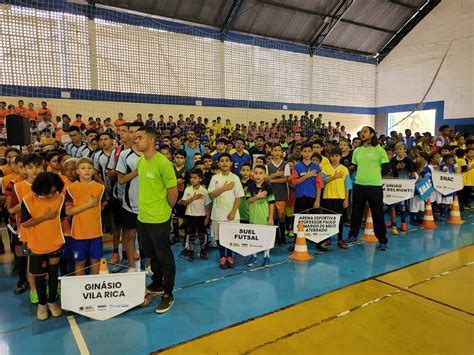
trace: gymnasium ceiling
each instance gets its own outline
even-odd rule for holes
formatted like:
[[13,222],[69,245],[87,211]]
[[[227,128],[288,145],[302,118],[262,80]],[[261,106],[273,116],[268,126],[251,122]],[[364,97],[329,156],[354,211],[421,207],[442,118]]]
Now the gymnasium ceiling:
[[410,30],[440,2],[440,0],[97,0],[96,4],[104,5],[215,27],[225,33],[230,31],[256,35],[284,41],[307,45],[311,48],[328,48],[383,59]]

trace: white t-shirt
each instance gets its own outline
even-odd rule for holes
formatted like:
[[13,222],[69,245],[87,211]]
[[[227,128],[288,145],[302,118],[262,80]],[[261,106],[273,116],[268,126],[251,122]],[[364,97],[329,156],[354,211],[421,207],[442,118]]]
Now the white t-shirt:
[[205,187],[201,185],[197,190],[192,186],[188,186],[185,190],[182,199],[184,200],[188,200],[197,194],[201,194],[205,197],[202,199],[195,200],[190,204],[186,206],[186,210],[185,214],[188,216],[206,216],[207,212],[206,211],[206,206],[212,202],[209,197],[208,192]]
[[[139,187],[138,180],[139,182],[138,176],[124,184],[124,196],[123,200],[122,207],[126,210],[133,213],[138,214],[138,199]],[[124,175],[128,174],[137,169],[137,161],[141,157],[130,148],[129,148],[120,152],[119,158],[115,168],[116,172],[120,173]]]
[[[234,186],[232,190],[226,191],[221,194],[213,199],[213,203],[211,215],[211,220],[222,221],[227,221],[227,215],[231,212],[235,199],[238,198],[244,197],[244,193],[242,185],[238,176],[232,173],[226,176],[222,175],[222,172],[213,176],[209,184],[208,191],[210,193],[217,189],[221,187],[227,182],[234,182]],[[236,221],[240,219],[238,208],[235,217]]]

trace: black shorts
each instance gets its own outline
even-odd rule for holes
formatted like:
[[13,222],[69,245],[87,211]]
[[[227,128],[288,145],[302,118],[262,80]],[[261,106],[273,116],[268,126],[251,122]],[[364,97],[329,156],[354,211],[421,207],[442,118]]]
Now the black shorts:
[[30,259],[29,271],[32,275],[37,276],[43,276],[47,274],[48,265],[50,259],[55,258],[60,258],[63,254],[63,246],[61,248],[53,252],[46,254],[31,254]]
[[23,244],[19,239],[18,234],[13,233],[10,229],[10,228],[7,227],[9,237],[11,245],[16,246],[21,246]]
[[199,234],[206,234],[206,227],[204,224],[206,217],[207,216],[186,216],[186,225],[187,231],[185,231],[189,234],[193,234],[197,232]]
[[122,212],[123,208],[122,207],[122,203],[118,200],[114,198],[113,198],[109,201],[108,205],[113,214],[113,219],[116,226],[122,226]]
[[127,210],[122,208],[121,214],[121,218],[122,220],[120,226],[125,229],[136,229],[138,215]]
[[174,217],[178,217],[184,219],[186,218],[185,214],[186,208],[186,206],[176,204],[174,208],[173,209],[173,213]]

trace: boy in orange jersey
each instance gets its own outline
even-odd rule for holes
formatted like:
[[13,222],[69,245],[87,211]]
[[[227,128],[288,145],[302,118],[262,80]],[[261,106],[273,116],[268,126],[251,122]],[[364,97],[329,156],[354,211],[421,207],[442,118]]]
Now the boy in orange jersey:
[[[62,192],[64,184],[57,174],[50,172],[43,172],[38,175],[32,185],[32,192],[22,199],[21,208],[21,226],[27,231],[28,239],[28,247],[31,252],[29,270],[30,274],[34,275],[38,298],[37,320],[46,320],[49,316],[48,311],[55,317],[62,316],[62,311],[56,302],[58,285],[59,265],[60,258],[63,252],[64,239],[61,224],[61,217],[65,216],[64,205],[64,196]],[[46,284],[46,276],[48,276],[48,294]]]
[[66,199],[66,215],[72,216],[71,231],[73,239],[73,253],[75,264],[75,275],[85,275],[84,269],[87,261],[90,258],[91,268],[91,274],[99,274],[100,260],[103,256],[102,232],[101,209],[105,204],[105,186],[92,180],[95,172],[93,161],[89,158],[81,158],[77,160],[77,173],[79,177],[79,181],[74,182],[67,188]]
[[[23,255],[23,250],[22,243],[28,243],[28,232],[20,224],[21,214],[20,216],[21,206],[21,200],[31,193],[31,187],[38,174],[42,172],[43,160],[41,156],[37,154],[28,154],[22,157],[26,179],[14,184],[12,189],[10,206],[12,207],[7,210],[12,214],[16,214],[16,220],[18,225],[20,225],[18,231],[18,239],[14,241],[15,247],[16,255],[21,256]],[[38,303],[38,297],[35,284],[35,279],[34,275],[30,274],[28,276],[30,287],[30,302],[34,304]]]

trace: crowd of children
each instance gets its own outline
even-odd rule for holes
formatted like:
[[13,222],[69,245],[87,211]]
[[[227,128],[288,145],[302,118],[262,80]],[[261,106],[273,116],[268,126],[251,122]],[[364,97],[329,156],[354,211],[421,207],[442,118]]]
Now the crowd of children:
[[[219,243],[219,224],[229,222],[277,226],[275,247],[284,247],[293,235],[293,214],[321,209],[342,214],[336,245],[347,250],[348,244],[343,238],[343,227],[351,218],[351,189],[357,170],[352,158],[353,152],[362,142],[357,134],[352,140],[339,123],[323,125],[321,115],[315,117],[306,113],[300,118],[292,116],[268,123],[231,126],[230,119],[222,126],[219,117],[210,124],[208,119],[181,116],[176,124],[171,117],[166,123],[163,116],[156,123],[150,113],[147,121],[126,122],[120,114],[115,126],[89,122],[88,126],[66,123],[52,131],[55,141],[53,148],[40,153],[21,154],[19,150],[10,147],[5,153],[5,164],[1,167],[3,202],[18,278],[14,294],[20,294],[30,288],[30,302],[39,304],[37,316],[41,320],[62,315],[56,301],[59,275],[83,275],[88,269],[91,274],[99,273],[99,261],[104,256],[102,236],[106,230],[112,234],[113,249],[110,262],[135,271],[137,260],[145,259],[136,244],[138,205],[140,187],[137,172],[137,164],[142,154],[136,147],[136,130],[145,125],[156,128],[158,135],[157,150],[174,164],[178,190],[178,201],[174,207],[172,229],[170,236],[172,243],[183,241],[184,248],[180,254],[190,261],[195,259],[195,240],[199,239],[199,259],[208,260],[208,250],[218,249],[221,269],[233,268],[235,264],[232,251]],[[385,149],[391,170],[385,177],[420,180],[433,171],[463,174],[464,189],[458,193],[462,209],[468,209],[474,178],[474,136],[453,135],[449,127],[442,126],[438,137],[434,138],[428,133],[402,136],[395,134],[379,137],[379,144]],[[407,216],[414,226],[420,223],[425,204],[418,194],[410,200],[388,207],[392,234],[398,234],[398,213],[401,232],[407,232]],[[454,196],[443,196],[435,190],[431,197],[436,219],[445,220]],[[316,244],[316,248],[326,253],[331,238]],[[263,266],[270,265],[270,250],[264,250]],[[45,103],[41,114],[49,121],[51,113]],[[257,262],[257,255],[252,255],[246,263],[251,266]],[[56,140],[60,129],[62,139]],[[121,240],[122,255],[118,254]]]

